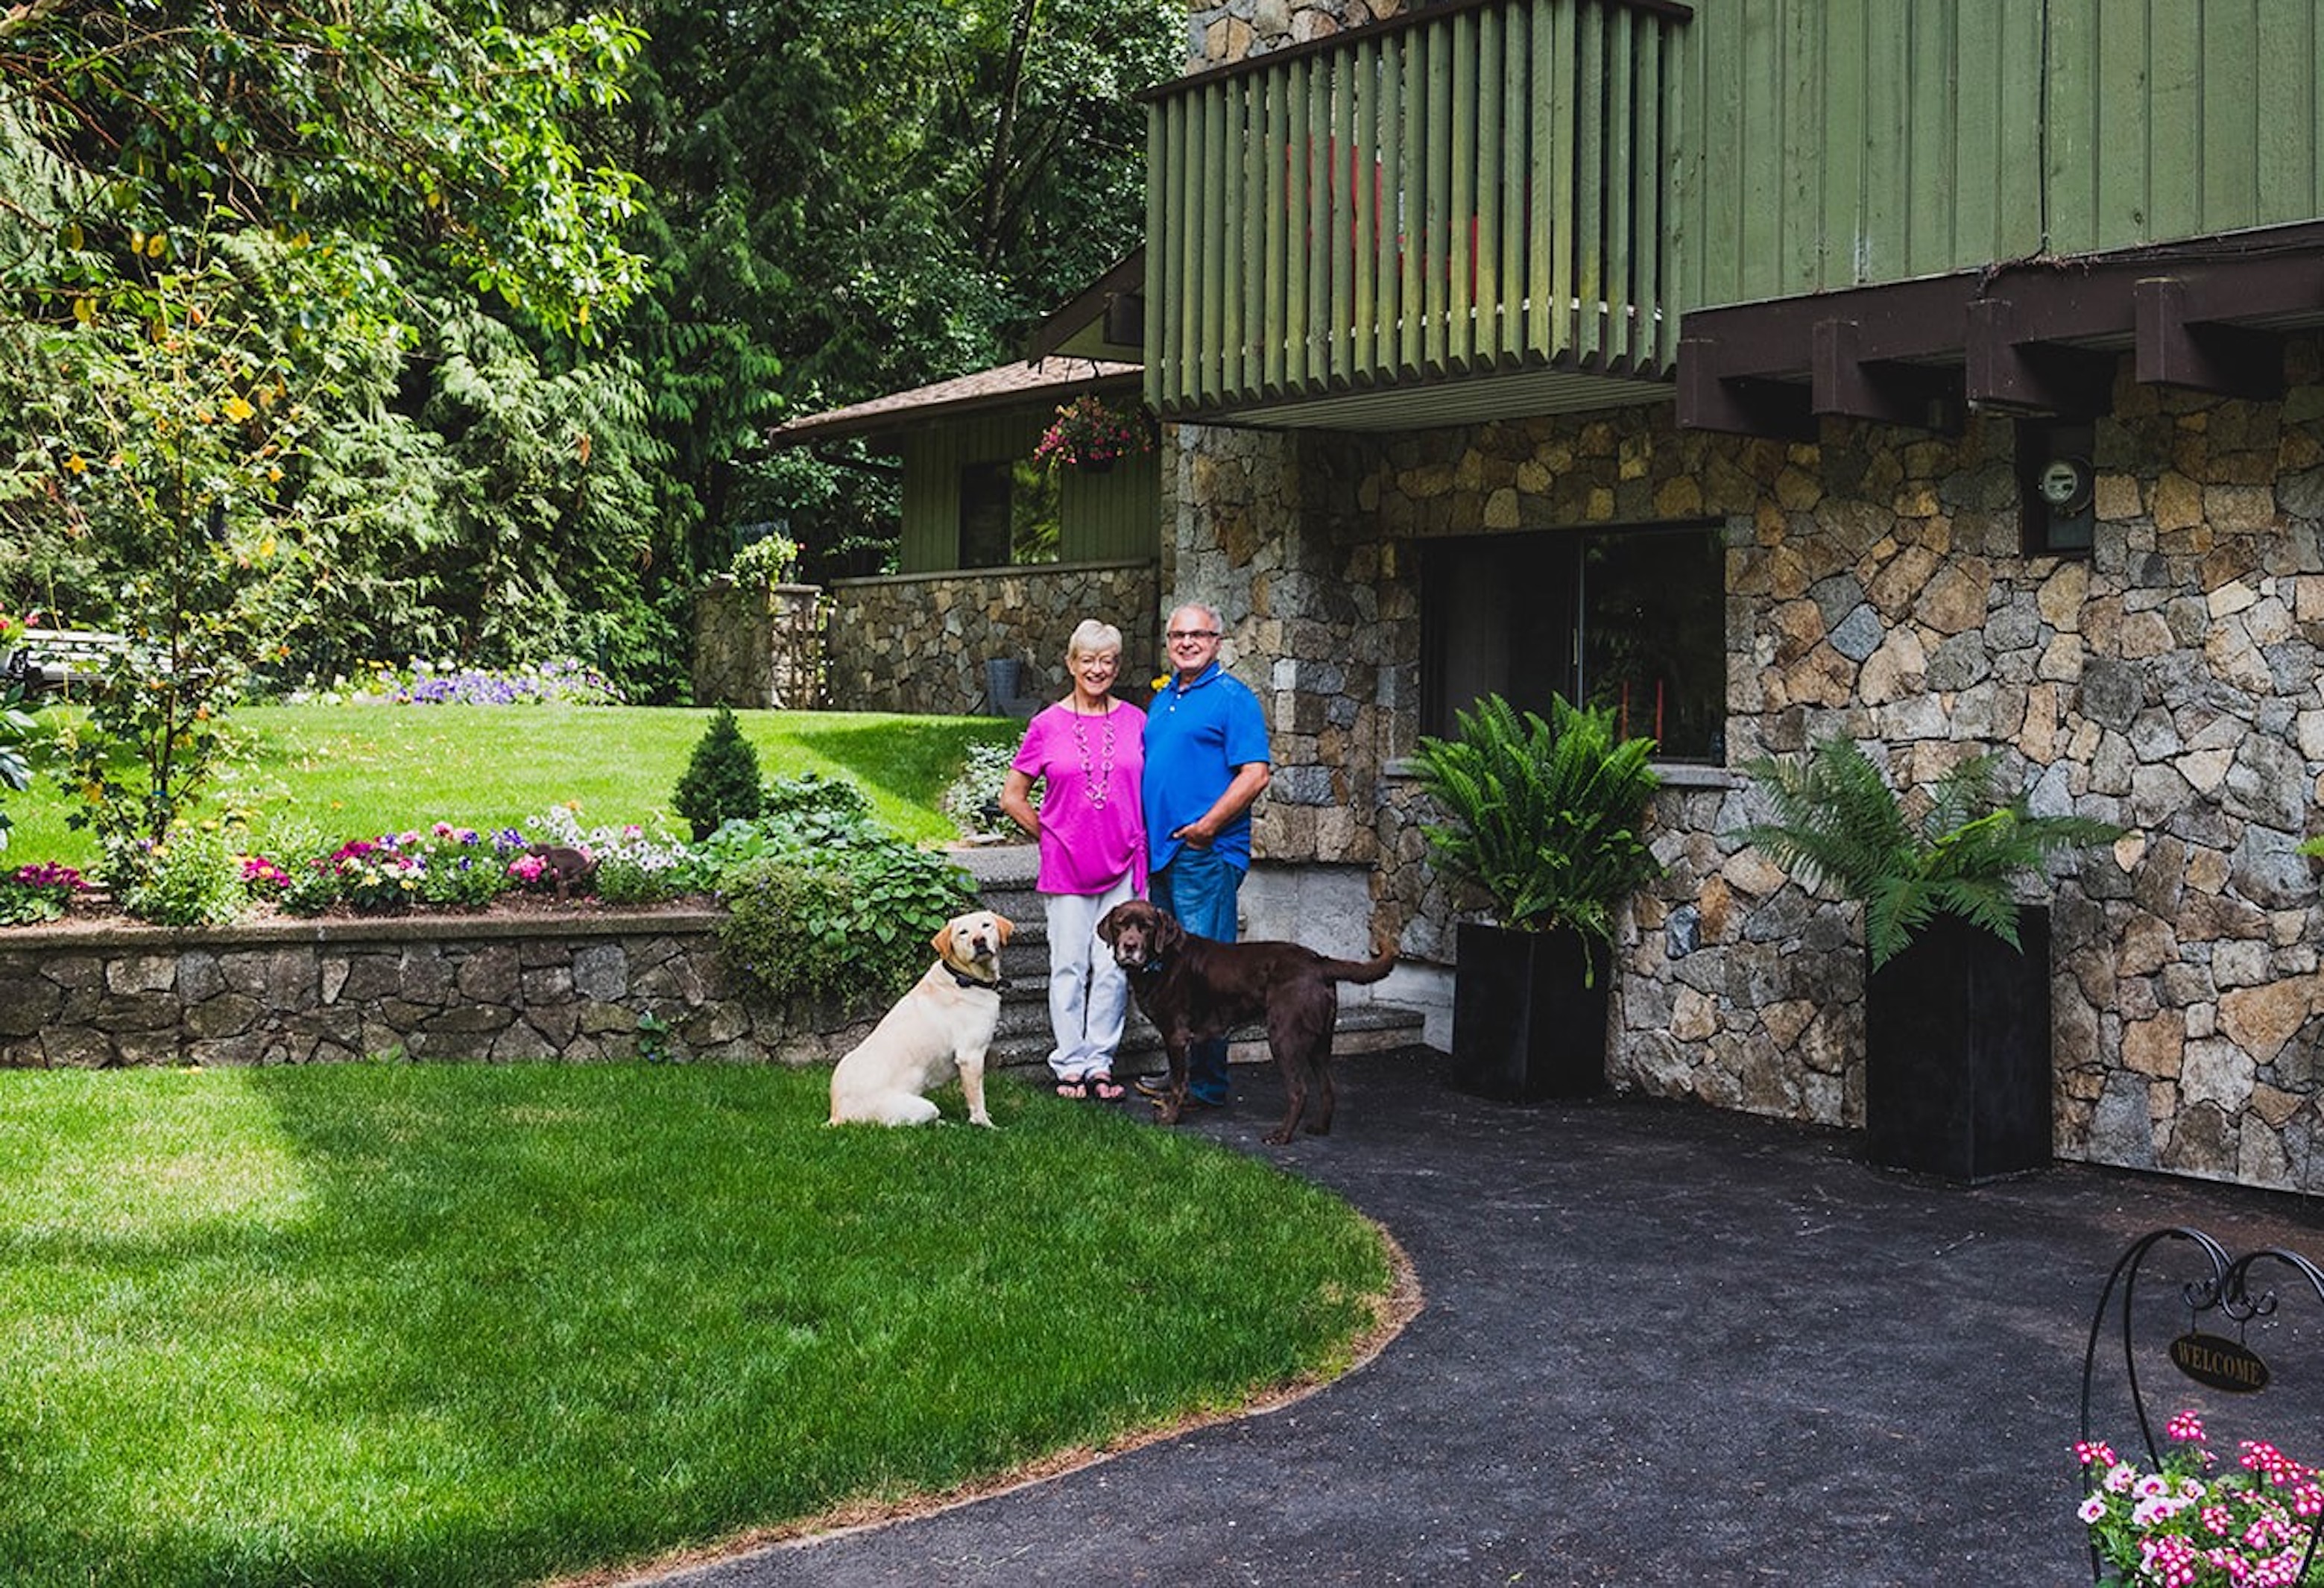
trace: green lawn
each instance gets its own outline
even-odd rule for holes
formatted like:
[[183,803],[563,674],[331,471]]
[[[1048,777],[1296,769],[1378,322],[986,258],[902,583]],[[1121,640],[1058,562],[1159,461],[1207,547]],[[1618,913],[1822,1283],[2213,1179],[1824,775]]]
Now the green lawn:
[[812,1516],[846,1500],[935,1491],[1343,1365],[1389,1275],[1376,1233],[1335,1199],[1240,1155],[1004,1081],[993,1099],[1001,1131],[825,1129],[825,1072],[752,1067],[372,1066],[205,1072],[19,1073],[0,1079],[0,1559],[12,1586],[517,1583]]
[[[289,706],[237,709],[228,725],[242,746],[213,803],[249,811],[259,848],[284,820],[304,820],[329,839],[373,836],[444,820],[484,830],[512,824],[576,799],[585,827],[668,819],[673,789],[711,716],[709,710],[657,707]],[[909,840],[952,839],[957,831],[933,808],[974,739],[1014,739],[1022,725],[1003,720],[761,711],[737,713],[769,778],[813,771],[853,781],[872,798],[879,818]],[[51,780],[41,778],[31,791],[5,796],[15,827],[6,854],[12,864],[53,859],[85,866],[95,857],[90,837],[66,826],[70,803]]]

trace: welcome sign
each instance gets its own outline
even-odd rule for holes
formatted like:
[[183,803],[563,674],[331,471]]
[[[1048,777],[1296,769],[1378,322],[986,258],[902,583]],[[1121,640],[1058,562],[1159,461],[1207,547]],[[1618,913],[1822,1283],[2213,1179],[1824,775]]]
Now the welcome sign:
[[2271,1375],[2264,1360],[2242,1342],[2200,1332],[2189,1332],[2172,1340],[2169,1349],[2170,1359],[2186,1377],[2213,1389],[2237,1393],[2257,1392],[2267,1386]]

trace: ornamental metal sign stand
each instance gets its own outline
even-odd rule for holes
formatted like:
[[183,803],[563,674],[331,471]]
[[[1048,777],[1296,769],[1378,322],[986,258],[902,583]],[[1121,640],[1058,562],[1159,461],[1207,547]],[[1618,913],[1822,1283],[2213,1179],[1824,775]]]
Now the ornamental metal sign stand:
[[[2263,1391],[2272,1380],[2269,1366],[2247,1338],[2252,1323],[2274,1319],[2281,1299],[2273,1283],[2288,1283],[2296,1292],[2301,1281],[2319,1302],[2324,1302],[2324,1270],[2299,1253],[2271,1246],[2236,1255],[2203,1231],[2177,1226],[2155,1230],[2133,1243],[2114,1266],[2091,1321],[2083,1371],[2080,1419],[2082,1446],[2086,1451],[2100,1439],[2091,1419],[2102,1342],[2110,1316],[2119,1316],[2123,1375],[2152,1474],[2163,1465],[2140,1379],[2134,1298],[2140,1273],[2150,1256],[2167,1245],[2193,1247],[2198,1276],[2181,1284],[2179,1293],[2185,1305],[2184,1327],[2168,1341],[2164,1357],[2189,1380],[2223,1393],[2239,1395]],[[2324,1506],[2302,1518],[2306,1541],[2295,1574],[2268,1580],[2303,1583],[2324,1532]],[[2097,1497],[2107,1482],[2107,1463],[2084,1457],[2085,1497]],[[2106,1567],[2094,1533],[2090,1546],[2094,1581],[2104,1581]],[[2301,1534],[2294,1530],[2285,1547],[2298,1542]]]

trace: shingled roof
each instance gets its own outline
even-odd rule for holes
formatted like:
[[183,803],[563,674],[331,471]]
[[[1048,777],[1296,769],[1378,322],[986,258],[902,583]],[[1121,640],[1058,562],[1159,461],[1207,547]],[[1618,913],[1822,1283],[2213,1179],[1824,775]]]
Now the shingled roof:
[[1143,371],[1138,364],[1062,355],[1006,365],[841,408],[796,418],[769,432],[769,443],[779,448],[849,437],[892,433],[936,417],[1062,402],[1085,392],[1111,394],[1138,390]]

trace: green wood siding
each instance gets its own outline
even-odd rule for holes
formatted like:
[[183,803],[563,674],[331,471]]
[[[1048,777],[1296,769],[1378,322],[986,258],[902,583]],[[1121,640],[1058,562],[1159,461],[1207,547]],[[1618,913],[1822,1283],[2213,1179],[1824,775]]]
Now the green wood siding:
[[1694,0],[1687,12],[1636,0],[1448,0],[1448,4],[1194,78],[1155,97],[1149,129],[1148,401],[1161,413],[1329,405],[1364,394],[1539,369],[1669,377],[1683,311],[1968,272],[1996,262],[2095,253],[2324,218],[2324,0]]
[[1160,411],[1298,400],[1406,381],[1554,366],[1665,377],[1675,352],[1675,318],[1662,298],[1672,281],[1686,25],[1681,15],[1610,0],[1501,0],[1353,34],[1334,45],[1191,80],[1156,98],[1149,121],[1148,397]]
[[[933,420],[904,438],[899,572],[945,572],[959,567],[960,471],[968,465],[1029,457],[1051,415],[1044,411],[952,420]],[[1159,536],[1159,460],[1150,452],[1128,457],[1104,475],[1065,468],[1060,475],[1060,562],[1117,561],[1155,558]]]
[[1687,259],[1687,305],[1760,300],[1924,276],[2039,251],[2043,233],[2038,163],[2043,17],[2034,0],[1706,0],[1698,7],[1698,102],[1704,106],[1700,208]]
[[2324,161],[2319,161],[2319,128],[2324,128],[2324,19],[2318,0],[2049,0],[2052,115],[2047,154],[2052,251],[2081,253],[2315,218],[2324,214]]
[[2324,211],[2324,97],[2319,0],[1700,0],[1698,100],[1705,108],[1699,247],[1690,248],[1688,304],[1747,301],[1941,273],[2039,254],[2085,254],[2319,217]]

